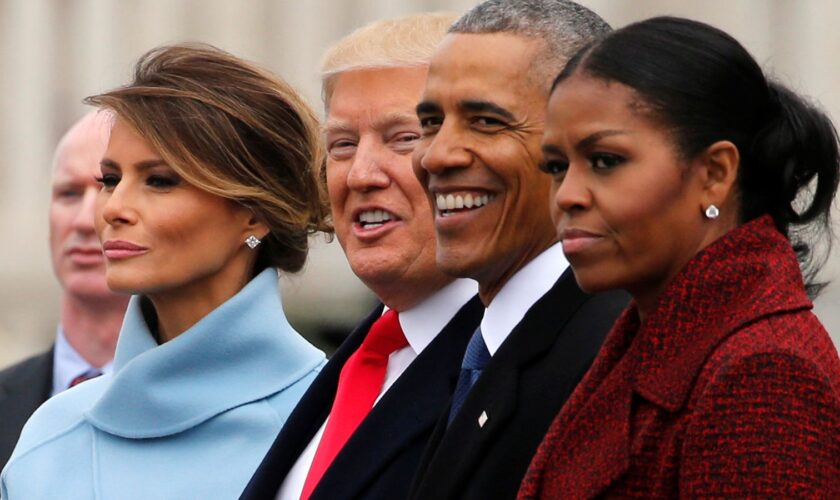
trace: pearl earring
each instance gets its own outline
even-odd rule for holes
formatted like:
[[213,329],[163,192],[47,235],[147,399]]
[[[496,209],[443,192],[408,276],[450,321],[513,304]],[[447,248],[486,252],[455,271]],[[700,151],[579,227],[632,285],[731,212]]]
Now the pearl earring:
[[251,235],[246,238],[245,243],[251,250],[255,249],[261,242],[262,241],[253,235]]
[[718,218],[720,214],[720,211],[716,205],[712,204],[706,208],[704,213],[706,218],[712,220]]

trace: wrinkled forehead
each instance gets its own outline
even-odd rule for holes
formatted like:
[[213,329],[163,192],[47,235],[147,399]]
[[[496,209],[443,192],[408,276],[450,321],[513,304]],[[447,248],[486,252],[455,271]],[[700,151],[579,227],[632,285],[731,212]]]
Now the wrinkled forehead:
[[327,133],[356,129],[361,125],[376,128],[386,128],[394,125],[415,124],[417,120],[414,108],[422,93],[426,81],[427,66],[401,66],[399,67],[358,69],[346,71],[335,76],[333,90],[327,112],[324,128]]
[[544,106],[548,96],[540,78],[535,78],[534,69],[544,45],[538,40],[529,37],[508,33],[473,34],[453,33],[446,37],[436,51],[431,62],[423,99],[444,106],[448,99],[455,103],[461,100],[493,101],[507,108],[514,108],[520,105],[531,104],[533,99],[537,99],[538,105]]

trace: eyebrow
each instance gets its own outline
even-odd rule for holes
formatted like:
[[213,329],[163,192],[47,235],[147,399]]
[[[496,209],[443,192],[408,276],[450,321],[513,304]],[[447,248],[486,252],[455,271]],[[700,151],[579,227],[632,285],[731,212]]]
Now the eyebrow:
[[[475,113],[484,113],[489,112],[505,118],[510,121],[515,121],[516,117],[512,112],[497,104],[490,101],[478,100],[464,100],[459,103],[459,107],[468,112]],[[426,101],[422,101],[416,107],[416,111],[418,115],[425,114],[440,114],[442,111],[440,106],[432,102]]]
[[629,134],[629,131],[619,130],[603,130],[592,134],[579,141],[576,146],[579,149],[585,149],[591,146],[596,143],[600,140],[607,137],[618,135],[624,135]]
[[[576,145],[576,149],[583,150],[589,148],[603,138],[618,135],[625,135],[630,133],[629,131],[617,130],[604,130],[592,134],[579,141]],[[540,148],[545,154],[564,155],[563,151],[557,146],[550,144],[545,144]]]
[[428,101],[422,101],[416,105],[416,112],[418,115],[423,114],[435,114],[441,112],[440,106],[432,102]]
[[[392,112],[376,117],[372,122],[372,128],[379,130],[398,125],[417,125],[417,115],[410,112]],[[344,132],[354,133],[357,132],[357,128],[347,121],[339,120],[328,121],[323,128],[325,134]]]
[[478,113],[487,112],[495,114],[505,118],[511,121],[517,120],[513,113],[501,106],[490,101],[478,100],[466,100],[460,102],[460,107],[464,110],[469,112]]
[[[146,170],[160,165],[167,166],[166,162],[162,159],[154,159],[150,160],[146,160],[135,163],[134,167],[140,170]],[[119,163],[107,158],[103,158],[100,162],[100,166],[107,167],[117,169],[121,169]]]

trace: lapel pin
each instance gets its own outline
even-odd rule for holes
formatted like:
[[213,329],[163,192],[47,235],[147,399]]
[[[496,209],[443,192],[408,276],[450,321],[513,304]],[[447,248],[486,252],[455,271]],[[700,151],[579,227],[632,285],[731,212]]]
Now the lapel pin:
[[486,411],[482,411],[481,415],[478,418],[478,423],[480,428],[483,428],[488,419],[488,415],[487,415]]

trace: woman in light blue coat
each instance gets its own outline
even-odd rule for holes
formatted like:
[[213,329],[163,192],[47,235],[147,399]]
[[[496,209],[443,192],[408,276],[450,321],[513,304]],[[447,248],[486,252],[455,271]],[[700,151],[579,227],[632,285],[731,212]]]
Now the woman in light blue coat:
[[31,417],[0,479],[3,499],[234,499],[241,492],[287,417],[324,362],[324,355],[296,333],[284,316],[277,285],[277,271],[296,272],[304,265],[309,234],[326,228],[324,198],[316,175],[322,158],[317,120],[301,98],[281,80],[220,50],[205,46],[174,46],[155,49],[139,60],[132,84],[87,99],[113,115],[114,121],[108,148],[102,162],[101,190],[96,207],[96,226],[106,256],[109,287],[132,295],[118,343],[113,376],[89,380],[47,402]]

